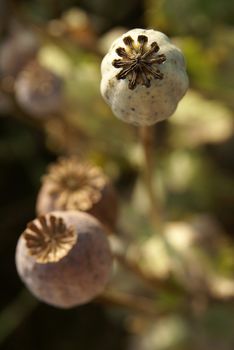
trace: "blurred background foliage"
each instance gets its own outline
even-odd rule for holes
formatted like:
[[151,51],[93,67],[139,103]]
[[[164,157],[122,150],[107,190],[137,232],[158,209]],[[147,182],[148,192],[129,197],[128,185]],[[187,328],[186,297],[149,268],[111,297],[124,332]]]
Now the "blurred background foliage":
[[[53,347],[60,349],[193,350],[232,350],[234,346],[234,252],[233,248],[234,230],[234,158],[233,153],[234,141],[233,124],[234,94],[234,3],[229,0],[113,0],[66,0],[28,0],[14,1],[0,0],[0,214],[0,272],[1,280],[0,317],[0,348],[5,349],[45,349]],[[144,314],[94,303],[68,311],[61,311],[39,303],[23,289],[15,270],[14,260],[15,244],[26,223],[35,216],[34,208],[41,177],[45,172],[48,164],[59,156],[76,154],[103,167],[116,186],[122,203],[119,225],[123,240],[129,243],[126,253],[130,258],[138,260],[144,270],[152,279],[175,282],[176,288],[168,289],[142,287],[137,279],[127,277],[126,272],[116,266],[112,284],[121,290],[148,295],[154,298],[159,315],[153,319]],[[149,205],[140,174],[142,155],[136,129],[117,120],[102,100],[99,90],[101,60],[114,38],[128,29],[142,26],[160,30],[169,35],[185,54],[190,81],[190,89],[169,121],[158,124],[155,128],[155,148],[156,154],[155,185],[165,208],[166,234],[162,239],[150,226],[147,215]]]

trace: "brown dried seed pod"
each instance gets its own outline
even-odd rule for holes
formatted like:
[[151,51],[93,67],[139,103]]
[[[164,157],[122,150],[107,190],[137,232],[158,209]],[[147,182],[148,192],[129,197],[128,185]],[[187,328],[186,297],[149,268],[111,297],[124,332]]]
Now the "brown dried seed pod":
[[32,61],[24,67],[24,68],[18,76],[15,83],[15,90],[16,98],[20,106],[28,112],[34,116],[39,117],[47,116],[53,113],[59,112],[62,106],[63,94],[63,84],[62,79],[49,70],[42,66],[36,61]]
[[111,230],[115,228],[116,224],[118,208],[117,200],[117,196],[111,184],[100,168],[86,163],[82,163],[79,159],[75,157],[69,158],[62,158],[58,160],[58,162],[51,165],[48,170],[48,174],[44,176],[42,186],[39,192],[36,207],[37,214],[40,215],[47,213],[54,210],[78,210],[88,212],[97,218]]
[[103,291],[110,277],[112,266],[112,257],[108,241],[103,227],[95,218],[88,214],[75,211],[62,212],[56,211],[40,217],[29,223],[26,229],[19,239],[16,251],[16,264],[19,275],[28,288],[38,299],[54,306],[65,308],[69,308],[89,302]]
[[23,67],[31,60],[36,57],[39,47],[39,43],[38,39],[35,34],[31,31],[25,29],[19,28],[21,29],[16,30],[3,41],[0,48],[0,72],[4,77],[9,76],[16,77]]

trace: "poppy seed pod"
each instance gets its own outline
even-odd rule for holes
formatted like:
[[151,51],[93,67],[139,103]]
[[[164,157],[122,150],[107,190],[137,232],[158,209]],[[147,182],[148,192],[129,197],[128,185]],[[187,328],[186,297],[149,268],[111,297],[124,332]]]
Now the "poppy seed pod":
[[0,71],[1,75],[5,76],[9,76],[16,77],[23,67],[31,60],[35,57],[38,51],[39,47],[39,43],[37,38],[34,33],[24,29],[19,29],[21,30],[16,31],[5,39],[0,48]]
[[36,207],[37,214],[40,215],[47,213],[54,210],[77,210],[87,212],[94,216],[98,219],[111,230],[115,228],[117,219],[118,209],[117,196],[111,184],[100,168],[80,161],[78,157],[72,157],[68,158],[61,158],[55,163],[49,166],[48,173],[43,178],[43,183],[38,195]]
[[16,251],[16,264],[19,275],[30,291],[40,300],[57,307],[68,308],[89,302],[103,291],[110,277],[112,266],[112,257],[108,241],[102,225],[94,218],[90,214],[74,211],[67,212],[53,212],[40,217],[29,223],[26,229],[19,239]]
[[16,98],[19,104],[29,113],[37,117],[46,116],[49,114],[58,112],[60,110],[62,103],[62,88],[63,84],[61,79],[56,75],[47,69],[41,66],[38,62],[34,61],[29,63],[19,75],[16,80],[15,85],[15,90]]
[[172,44],[167,36],[159,31],[139,29],[132,29],[113,42],[109,51],[102,61],[101,70],[102,75],[101,86],[101,92],[104,99],[110,106],[114,114],[119,118],[128,123],[143,126],[152,125],[171,116],[175,110],[179,101],[184,95],[188,87],[188,79],[185,68],[185,61],[182,53],[177,47]]

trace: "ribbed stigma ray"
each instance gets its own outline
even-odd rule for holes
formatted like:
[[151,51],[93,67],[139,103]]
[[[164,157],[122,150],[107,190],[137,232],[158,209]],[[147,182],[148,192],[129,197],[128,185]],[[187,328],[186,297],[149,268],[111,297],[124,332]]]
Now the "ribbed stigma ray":
[[160,65],[166,61],[166,56],[163,54],[157,54],[160,49],[156,42],[152,42],[150,46],[147,45],[148,41],[148,37],[144,35],[139,35],[137,39],[137,43],[135,43],[131,36],[128,36],[123,39],[123,41],[127,48],[120,47],[116,49],[116,52],[121,59],[115,59],[111,64],[116,68],[121,68],[120,72],[115,76],[119,80],[128,78],[129,80],[128,86],[131,90],[135,89],[138,84],[140,84],[147,87],[147,88],[151,86],[151,80],[156,79],[163,80],[163,75],[160,71],[156,65]]
[[48,216],[41,216],[36,220],[29,223],[23,235],[26,243],[27,248],[31,256],[35,258],[38,263],[50,263],[58,261],[66,255],[77,241],[77,235],[75,229],[71,226],[67,226],[62,218],[50,215]]

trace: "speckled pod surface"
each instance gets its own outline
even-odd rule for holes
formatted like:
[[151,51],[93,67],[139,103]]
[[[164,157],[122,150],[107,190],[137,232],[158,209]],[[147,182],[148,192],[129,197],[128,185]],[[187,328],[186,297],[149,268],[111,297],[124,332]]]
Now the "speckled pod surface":
[[[123,121],[136,125],[152,125],[171,116],[175,110],[179,101],[184,95],[188,87],[188,79],[185,68],[185,62],[182,52],[170,42],[169,38],[164,34],[156,30],[133,29],[123,35],[114,42],[109,51],[103,59],[101,67],[102,78],[101,83],[101,94],[116,116]],[[147,38],[144,44],[144,52],[149,51],[152,44],[157,43],[158,47],[158,52],[150,56],[147,63],[159,74],[159,79],[150,77],[149,69],[144,77],[144,84],[136,83],[133,89],[129,88],[129,80],[132,77],[130,72],[125,78],[116,78],[121,71],[121,63],[126,60],[125,54],[118,51],[121,47],[130,55],[131,60],[133,56],[132,52],[139,56],[139,44],[142,37]],[[126,36],[133,40],[133,52],[130,51],[126,44]],[[164,56],[163,62],[156,58]],[[138,74],[141,68],[138,68]],[[119,58],[122,57],[122,62]]]
[[[57,307],[66,308],[70,308],[88,302],[100,294],[104,289],[110,278],[112,267],[112,257],[108,241],[102,225],[94,218],[88,214],[74,211],[64,212],[57,211],[46,215],[47,219],[51,214],[57,218],[62,218],[65,224],[75,228],[75,234],[78,235],[76,242],[67,254],[57,262],[41,263],[37,262],[34,256],[30,255],[25,239],[23,235],[19,238],[16,251],[16,264],[19,275],[30,291],[40,300]],[[32,222],[38,224],[38,218]]]

